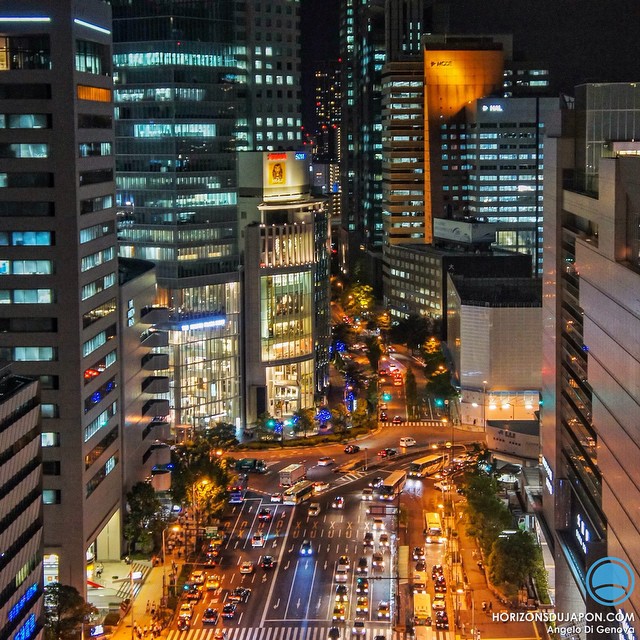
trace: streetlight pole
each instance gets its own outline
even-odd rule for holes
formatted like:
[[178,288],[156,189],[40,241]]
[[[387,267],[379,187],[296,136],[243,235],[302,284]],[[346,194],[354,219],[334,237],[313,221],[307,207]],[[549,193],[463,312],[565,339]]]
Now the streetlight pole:
[[483,406],[482,417],[483,427],[485,435],[485,440],[486,438],[486,396],[487,380],[483,380],[483,391],[482,408]]
[[130,598],[131,624],[131,636],[132,640],[134,640],[135,629],[134,616],[134,580],[140,579],[142,576],[142,571],[134,571],[131,568],[130,573],[130,586],[131,594]]

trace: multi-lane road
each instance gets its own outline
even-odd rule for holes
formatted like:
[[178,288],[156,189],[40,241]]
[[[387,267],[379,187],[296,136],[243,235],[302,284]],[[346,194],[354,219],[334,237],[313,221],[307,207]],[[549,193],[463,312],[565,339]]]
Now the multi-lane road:
[[[413,546],[423,545],[422,509],[431,506],[440,496],[431,497],[430,481],[408,483],[401,498],[407,517],[399,520],[390,514],[375,522],[368,510],[380,502],[363,499],[363,491],[376,476],[385,477],[392,469],[405,467],[421,453],[410,449],[407,456],[390,458],[388,464],[380,463],[373,450],[369,455],[378,468],[344,475],[333,473],[332,467],[318,467],[315,457],[306,461],[309,479],[329,482],[329,489],[294,507],[271,503],[271,493],[277,489],[277,472],[287,461],[271,462],[266,476],[251,475],[247,497],[242,504],[230,506],[227,530],[229,535],[223,545],[220,566],[204,570],[221,576],[220,589],[205,592],[202,600],[195,606],[189,630],[171,630],[168,640],[213,640],[217,630],[223,629],[226,640],[329,640],[331,627],[337,627],[340,639],[361,637],[367,640],[402,640],[404,633],[394,633],[394,623],[405,624],[409,602],[402,602],[409,590],[402,584],[412,572],[412,566],[398,568],[399,544]],[[202,615],[207,606],[221,612],[233,589],[239,587],[251,589],[247,602],[240,602],[232,619],[219,619],[216,625],[203,623]],[[444,556],[438,544],[428,551],[427,563],[439,564]],[[273,568],[264,569],[259,565],[266,554],[275,559]],[[253,573],[240,573],[241,565],[247,561],[254,563]],[[345,556],[349,564],[346,574],[339,575],[338,565]],[[263,535],[264,546],[253,547],[252,538],[258,533]],[[356,618],[363,618],[363,633],[357,634],[353,629]],[[310,515],[309,506],[312,501],[320,504],[319,515]],[[344,498],[343,508],[332,507],[338,495]],[[447,632],[434,630],[432,637],[448,637]],[[381,554],[382,561],[373,566],[374,554]],[[357,578],[367,578],[366,588]],[[264,508],[269,510],[269,517],[265,520]],[[380,603],[387,602],[388,614]],[[372,542],[364,544],[366,533]]]

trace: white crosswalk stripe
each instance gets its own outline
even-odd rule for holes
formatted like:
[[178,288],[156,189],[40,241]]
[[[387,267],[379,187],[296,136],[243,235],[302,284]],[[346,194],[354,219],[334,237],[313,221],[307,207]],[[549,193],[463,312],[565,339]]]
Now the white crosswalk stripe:
[[359,472],[355,471],[341,476],[335,480],[333,484],[340,485],[355,481],[367,475],[367,472]]
[[[321,626],[307,623],[303,621],[291,621],[290,625],[283,625],[259,627],[235,628],[227,627],[227,640],[328,640],[328,634],[330,626]],[[167,640],[213,640],[214,628],[201,628],[184,631],[180,631],[173,629],[168,632]],[[387,640],[408,640],[414,637],[404,632],[393,631],[388,627],[368,627],[364,640],[372,640],[376,636],[382,636]],[[434,634],[434,639],[438,637]]]

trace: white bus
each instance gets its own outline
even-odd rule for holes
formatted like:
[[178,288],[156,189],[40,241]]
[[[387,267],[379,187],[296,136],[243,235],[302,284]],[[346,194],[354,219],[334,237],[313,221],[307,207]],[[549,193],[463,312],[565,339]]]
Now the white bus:
[[424,519],[425,525],[424,534],[426,543],[442,543],[446,541],[443,532],[441,519],[439,514],[434,512],[424,512]]
[[312,482],[308,481],[301,481],[286,489],[283,493],[283,505],[296,505],[310,498],[314,492],[314,486]]
[[417,459],[410,463],[408,474],[410,478],[423,478],[439,471],[445,466],[446,456],[439,454],[433,454]]
[[407,476],[406,472],[401,469],[390,474],[383,482],[379,489],[379,496],[381,500],[392,500],[397,497],[404,487]]

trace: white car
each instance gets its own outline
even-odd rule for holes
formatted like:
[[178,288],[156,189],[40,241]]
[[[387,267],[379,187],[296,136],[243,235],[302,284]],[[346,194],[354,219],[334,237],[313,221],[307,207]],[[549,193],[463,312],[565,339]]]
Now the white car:
[[365,619],[362,617],[356,617],[352,629],[352,634],[356,636],[364,636],[366,632],[365,623]]
[[318,482],[314,482],[313,488],[314,492],[314,494],[319,494],[323,492],[328,490],[330,486],[328,482],[320,481],[316,481]]
[[435,611],[441,611],[446,610],[446,603],[445,596],[439,593],[435,595],[432,604],[432,609]]
[[371,488],[367,487],[362,490],[361,499],[365,501],[369,501],[373,499],[373,491]]
[[310,516],[317,516],[320,514],[321,508],[319,503],[314,502],[309,505],[308,514]]
[[328,456],[324,456],[318,459],[318,466],[328,466],[334,463],[335,461],[334,459]]
[[265,538],[263,534],[259,533],[253,535],[251,543],[253,548],[259,548],[264,547],[265,543]]
[[400,438],[399,443],[400,447],[409,447],[414,446],[417,444],[415,439],[411,437],[404,437]]
[[239,570],[241,574],[249,574],[253,573],[254,569],[254,563],[251,561],[244,561],[240,566],[240,570]]
[[385,529],[385,524],[383,518],[377,517],[376,516],[373,520],[373,529],[381,530]]

